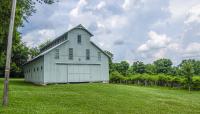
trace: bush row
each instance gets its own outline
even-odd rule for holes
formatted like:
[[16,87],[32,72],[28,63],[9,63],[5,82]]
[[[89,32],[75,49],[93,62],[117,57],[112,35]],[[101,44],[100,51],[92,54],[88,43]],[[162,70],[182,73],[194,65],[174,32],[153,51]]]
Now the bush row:
[[[185,77],[181,76],[182,77],[174,76],[173,76],[162,74],[151,75],[147,74],[137,74],[126,76],[124,76],[119,73],[115,71],[116,72],[112,72],[110,76],[110,82],[113,83],[119,83],[130,84],[134,84],[148,86],[164,86],[168,87],[183,88],[187,88],[187,81]],[[200,90],[200,76],[194,76],[192,79],[192,88],[196,90]]]

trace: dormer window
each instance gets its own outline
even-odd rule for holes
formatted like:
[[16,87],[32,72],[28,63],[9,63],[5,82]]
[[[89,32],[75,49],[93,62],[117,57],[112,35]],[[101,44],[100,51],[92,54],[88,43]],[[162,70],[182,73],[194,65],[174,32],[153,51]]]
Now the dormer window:
[[80,44],[81,44],[81,35],[78,35],[77,38],[77,43]]

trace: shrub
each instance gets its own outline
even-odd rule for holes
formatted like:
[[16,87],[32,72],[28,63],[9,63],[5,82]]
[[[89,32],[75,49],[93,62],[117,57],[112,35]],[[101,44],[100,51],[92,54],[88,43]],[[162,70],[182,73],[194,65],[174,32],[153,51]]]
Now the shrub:
[[122,81],[123,79],[124,81],[124,76],[119,73],[120,72],[115,71],[111,73],[110,76],[110,82],[118,83]]
[[194,76],[192,80],[193,84],[192,83],[192,88],[196,90],[200,90],[200,76]]

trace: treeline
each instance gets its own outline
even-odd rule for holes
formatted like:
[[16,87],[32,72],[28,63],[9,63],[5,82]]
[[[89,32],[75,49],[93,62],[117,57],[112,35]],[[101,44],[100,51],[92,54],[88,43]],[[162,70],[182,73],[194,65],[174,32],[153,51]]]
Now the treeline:
[[154,61],[152,64],[144,64],[143,62],[139,61],[133,62],[133,64],[129,66],[129,62],[123,61],[119,63],[110,63],[110,82],[113,83],[117,83],[132,84],[148,86],[163,86],[179,88],[187,88],[190,90],[191,88],[196,90],[200,89],[200,61],[198,60],[191,59],[187,60],[183,60],[179,65],[175,66],[173,66],[172,60],[168,59],[163,59],[165,58]]

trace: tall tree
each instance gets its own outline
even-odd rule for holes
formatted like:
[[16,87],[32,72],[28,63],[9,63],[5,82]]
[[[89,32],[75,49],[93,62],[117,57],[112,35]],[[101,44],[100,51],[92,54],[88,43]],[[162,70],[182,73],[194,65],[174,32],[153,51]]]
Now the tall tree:
[[125,61],[121,61],[120,63],[114,63],[113,66],[114,71],[117,71],[123,75],[126,76],[128,72],[129,67],[129,63]]
[[156,73],[156,69],[154,64],[146,64],[145,67],[145,72],[149,74],[155,74]]
[[141,73],[139,74],[145,73],[145,67],[144,63],[140,61],[136,61],[136,63],[135,61],[131,67],[132,71],[132,73]]
[[159,73],[169,74],[172,66],[172,61],[170,59],[166,59],[165,58],[161,59],[154,61],[155,69],[156,67],[156,72]]
[[191,91],[192,79],[194,72],[193,66],[191,62],[189,61],[185,61],[187,62],[184,62],[181,66],[182,71],[187,80],[187,82],[189,93]]
[[186,62],[190,62],[193,66],[195,76],[196,75],[200,75],[200,69],[199,71],[200,67],[200,60],[190,59],[186,60],[183,60],[180,64],[179,66],[181,67],[183,63],[184,64]]

